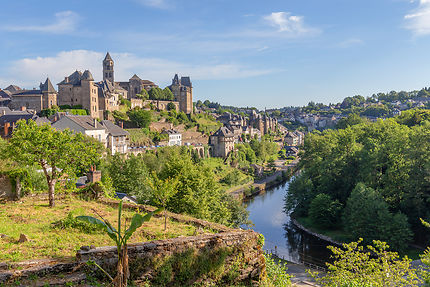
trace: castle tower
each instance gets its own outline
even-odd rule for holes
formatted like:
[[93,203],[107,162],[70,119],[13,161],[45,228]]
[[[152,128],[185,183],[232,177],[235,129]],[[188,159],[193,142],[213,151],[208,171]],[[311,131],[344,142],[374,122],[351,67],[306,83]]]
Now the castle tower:
[[175,100],[179,102],[179,110],[187,114],[191,114],[193,113],[192,90],[192,84],[190,78],[191,77],[181,77],[180,79],[176,73],[172,81],[172,85],[168,87],[171,89],[171,90],[175,98]]
[[114,63],[109,53],[109,51],[106,55],[104,60],[103,61],[103,80],[107,80],[111,82],[112,83],[114,83]]

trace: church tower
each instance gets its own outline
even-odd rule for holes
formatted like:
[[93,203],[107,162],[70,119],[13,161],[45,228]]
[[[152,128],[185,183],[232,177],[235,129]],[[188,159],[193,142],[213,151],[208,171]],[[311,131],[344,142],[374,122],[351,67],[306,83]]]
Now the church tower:
[[113,85],[114,81],[114,63],[109,53],[109,51],[106,55],[105,59],[103,61],[103,79],[104,81],[107,80],[111,82]]

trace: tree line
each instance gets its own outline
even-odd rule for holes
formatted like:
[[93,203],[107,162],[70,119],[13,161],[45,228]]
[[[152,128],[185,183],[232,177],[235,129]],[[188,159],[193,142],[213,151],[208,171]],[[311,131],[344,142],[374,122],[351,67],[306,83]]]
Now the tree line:
[[342,129],[312,132],[306,137],[299,166],[303,172],[291,182],[284,207],[298,217],[309,216],[315,224],[325,228],[336,228],[340,226],[349,233],[352,241],[362,237],[367,244],[375,240],[384,240],[397,250],[403,250],[413,238],[416,242],[427,243],[429,233],[420,222],[420,218],[428,220],[430,216],[430,121],[430,111],[414,110],[405,113],[399,117],[375,122],[359,121],[355,125],[353,120]]

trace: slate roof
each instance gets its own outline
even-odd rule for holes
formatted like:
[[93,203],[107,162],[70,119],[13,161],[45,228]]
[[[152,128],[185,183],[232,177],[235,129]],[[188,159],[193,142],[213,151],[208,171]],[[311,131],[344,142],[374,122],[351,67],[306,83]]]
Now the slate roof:
[[132,80],[142,80],[135,74],[129,79]]
[[62,82],[58,83],[58,85],[63,85],[65,84],[77,86],[81,85],[81,80],[87,80],[94,81],[94,79],[90,71],[89,70],[85,70],[83,74],[81,71],[76,71],[69,76],[65,78]]
[[234,135],[229,129],[225,127],[222,127],[212,135],[217,136],[230,137],[234,137]]
[[181,134],[181,133],[177,131],[172,129],[167,129],[169,130],[164,130],[162,133],[170,135],[176,135]]
[[3,90],[6,90],[10,92],[13,93],[17,91],[22,90],[19,86],[13,85],[9,85],[8,87]]
[[45,83],[41,84],[43,83],[40,84],[40,89],[42,92],[55,93],[56,93],[56,91],[54,87],[48,77],[45,82]]
[[174,85],[175,84],[179,84],[179,81],[178,74],[175,74],[174,79],[173,77],[172,84]]
[[33,95],[37,96],[41,96],[42,92],[41,90],[21,90],[17,92],[12,94],[12,97],[17,96],[29,96]]
[[[91,117],[92,116],[74,115],[65,115],[64,118],[68,118],[86,130],[98,130],[105,129],[99,122]],[[94,125],[95,121],[96,121],[96,126]]]
[[11,92],[7,90],[0,90],[0,98],[10,98]]
[[27,121],[30,119],[35,119],[37,116],[33,114],[29,113],[10,113],[0,117],[0,125],[4,125],[7,122],[11,123],[15,123],[20,120],[22,119]]
[[113,61],[108,51],[104,59],[104,61],[108,61],[107,60]]
[[103,120],[101,123],[102,125],[108,132],[110,134],[113,136],[128,136],[129,134],[127,131],[116,125],[110,121],[108,120]]
[[190,77],[181,77],[181,85],[189,87],[193,87],[192,86],[191,82]]
[[94,79],[90,71],[89,70],[85,70],[82,76],[81,80],[95,81],[94,80]]

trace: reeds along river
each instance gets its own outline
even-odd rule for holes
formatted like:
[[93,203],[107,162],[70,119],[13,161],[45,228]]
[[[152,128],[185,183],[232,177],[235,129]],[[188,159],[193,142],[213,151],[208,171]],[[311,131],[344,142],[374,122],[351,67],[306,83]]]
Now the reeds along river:
[[323,267],[325,262],[329,260],[331,253],[327,248],[327,242],[304,232],[296,227],[291,223],[289,215],[284,212],[284,198],[288,190],[288,183],[266,190],[266,192],[244,202],[249,212],[249,218],[255,225],[243,228],[250,228],[264,235],[265,239],[265,244],[264,249],[273,253],[286,260],[296,263],[305,263],[317,265]]

